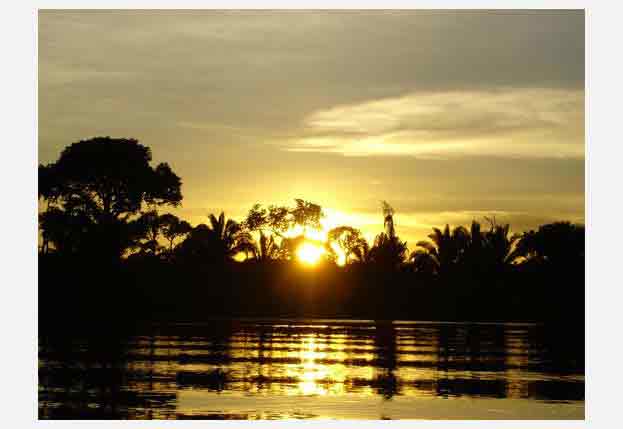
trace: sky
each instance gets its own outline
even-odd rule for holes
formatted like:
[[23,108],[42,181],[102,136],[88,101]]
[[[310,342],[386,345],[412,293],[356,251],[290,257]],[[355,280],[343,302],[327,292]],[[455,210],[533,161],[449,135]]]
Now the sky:
[[437,226],[467,224],[495,216],[497,223],[510,223],[512,231],[521,232],[558,219],[584,223],[585,146],[584,137],[584,12],[560,10],[517,11],[453,10],[363,11],[43,11],[39,12],[38,59],[38,115],[39,163],[55,162],[64,146],[93,136],[132,137],[151,148],[154,163],[167,162],[182,179],[183,207],[171,211],[195,225],[207,221],[207,214],[221,212],[240,220],[254,203],[292,205],[294,197],[312,201],[325,207],[327,227],[345,223],[360,228],[369,239],[382,230],[381,199],[394,206],[397,231],[411,249]]

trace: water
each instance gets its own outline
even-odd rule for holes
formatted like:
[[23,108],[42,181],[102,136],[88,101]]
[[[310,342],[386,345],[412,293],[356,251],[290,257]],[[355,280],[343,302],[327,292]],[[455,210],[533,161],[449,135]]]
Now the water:
[[485,324],[324,320],[236,320],[205,323],[144,326],[133,336],[93,335],[89,338],[59,339],[43,337],[39,341],[39,417],[47,418],[181,419],[185,418],[244,419],[322,418],[327,419],[584,419],[584,358],[583,335],[568,329],[529,324]]

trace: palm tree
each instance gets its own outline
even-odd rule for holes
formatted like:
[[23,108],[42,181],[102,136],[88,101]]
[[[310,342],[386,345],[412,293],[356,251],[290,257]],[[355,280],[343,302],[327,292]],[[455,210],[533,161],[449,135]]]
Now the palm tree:
[[261,230],[260,233],[259,242],[254,248],[253,253],[256,260],[261,261],[266,261],[271,260],[278,259],[280,254],[280,249],[274,239],[273,235],[267,236]]
[[384,222],[385,232],[378,234],[375,238],[374,244],[369,253],[369,257],[371,261],[381,266],[395,268],[399,266],[405,261],[407,254],[407,243],[400,241],[399,237],[396,235],[393,216],[394,212],[393,208],[386,202],[382,200],[382,205],[384,217]]
[[408,259],[412,266],[414,272],[418,274],[423,274],[429,276],[434,275],[438,273],[438,265],[433,257],[425,250],[421,249],[417,249],[410,254]]
[[352,254],[356,262],[361,263],[366,263],[370,262],[370,247],[367,241],[364,237],[361,237],[357,244],[353,249]]
[[217,257],[227,260],[231,259],[239,253],[243,253],[247,254],[255,251],[255,246],[251,234],[243,228],[244,227],[233,219],[225,219],[224,212],[221,212],[218,218],[213,214],[210,214],[208,218],[210,223],[209,230],[210,249],[212,254]]
[[424,250],[417,250],[411,254],[410,258],[413,262],[418,261],[418,265],[431,267],[435,273],[442,274],[448,274],[454,271],[455,267],[459,264],[469,242],[469,233],[462,225],[451,230],[448,224],[443,231],[438,228],[433,228],[433,233],[429,234],[430,241],[421,241],[416,244]]
[[485,255],[488,266],[496,272],[502,271],[515,262],[519,258],[520,254],[516,247],[518,241],[520,237],[518,234],[510,235],[510,224],[498,225],[494,219],[491,223],[491,228],[483,234],[485,246]]
[[500,273],[517,260],[519,253],[516,249],[516,244],[519,236],[510,234],[510,228],[509,224],[499,225],[493,220],[488,219],[491,225],[489,230],[483,232],[480,223],[473,221],[469,230],[461,226],[451,229],[447,224],[443,231],[437,228],[433,228],[433,233],[429,235],[430,241],[419,241],[416,246],[423,248],[417,250],[411,254],[410,259],[416,271],[432,272],[443,275],[456,272],[458,266],[468,269],[471,274]]
[[392,237],[385,233],[381,233],[376,236],[373,247],[370,250],[370,260],[373,262],[385,267],[396,268],[405,261],[407,254],[407,247],[406,242],[401,242],[396,236]]

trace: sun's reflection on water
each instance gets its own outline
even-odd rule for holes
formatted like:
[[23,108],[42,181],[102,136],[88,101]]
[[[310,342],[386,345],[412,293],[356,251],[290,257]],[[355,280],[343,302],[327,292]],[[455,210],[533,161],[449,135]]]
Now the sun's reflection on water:
[[326,388],[317,382],[328,377],[328,372],[325,366],[316,362],[317,359],[323,359],[327,354],[318,350],[322,348],[316,342],[316,334],[311,334],[302,337],[300,341],[301,345],[300,358],[301,360],[300,371],[297,375],[299,380],[298,385],[299,392],[304,395],[327,395]]
[[[391,322],[370,322],[365,324],[347,326],[336,323],[331,325],[241,324],[230,330],[209,330],[199,327],[190,335],[145,335],[129,339],[117,361],[123,366],[113,367],[89,360],[95,355],[85,344],[77,344],[75,349],[57,350],[40,347],[40,390],[46,410],[54,410],[55,394],[69,386],[71,394],[98,404],[98,389],[111,379],[119,383],[101,392],[104,402],[116,388],[120,393],[116,396],[129,402],[123,412],[138,415],[153,407],[153,416],[174,412],[177,398],[204,398],[206,406],[219,399],[254,397],[297,402],[296,397],[317,397],[317,401],[345,401],[340,403],[354,404],[367,400],[397,401],[442,398],[485,398],[583,400],[583,371],[565,362],[565,374],[552,372],[552,359],[566,358],[564,354],[553,354],[536,340],[536,328],[439,324],[397,326]],[[77,368],[62,368],[61,353],[73,358],[85,356]],[[78,386],[71,386],[72,380],[82,380]],[[156,410],[155,401],[162,401],[162,406]],[[187,405],[192,415],[194,405]]]
[[[344,362],[348,359],[349,354],[344,351],[344,338],[336,338],[334,342],[333,338],[320,338],[315,334],[308,334],[300,337],[298,341],[291,344],[293,349],[297,349],[301,364],[290,366],[286,374],[297,380],[296,389],[288,390],[286,394],[312,396],[339,395],[344,394],[347,390],[345,383],[348,376],[348,369]],[[331,345],[331,352],[323,351],[328,348],[327,343]],[[326,359],[332,362],[331,364],[325,363]]]

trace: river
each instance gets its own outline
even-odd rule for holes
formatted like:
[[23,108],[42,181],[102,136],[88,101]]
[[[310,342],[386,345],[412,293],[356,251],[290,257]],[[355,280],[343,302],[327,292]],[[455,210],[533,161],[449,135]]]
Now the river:
[[536,324],[496,324],[388,321],[330,320],[270,320],[247,319],[142,326],[128,335],[95,335],[39,338],[39,419],[374,419],[584,419],[584,350],[583,333],[576,335],[563,328]]

